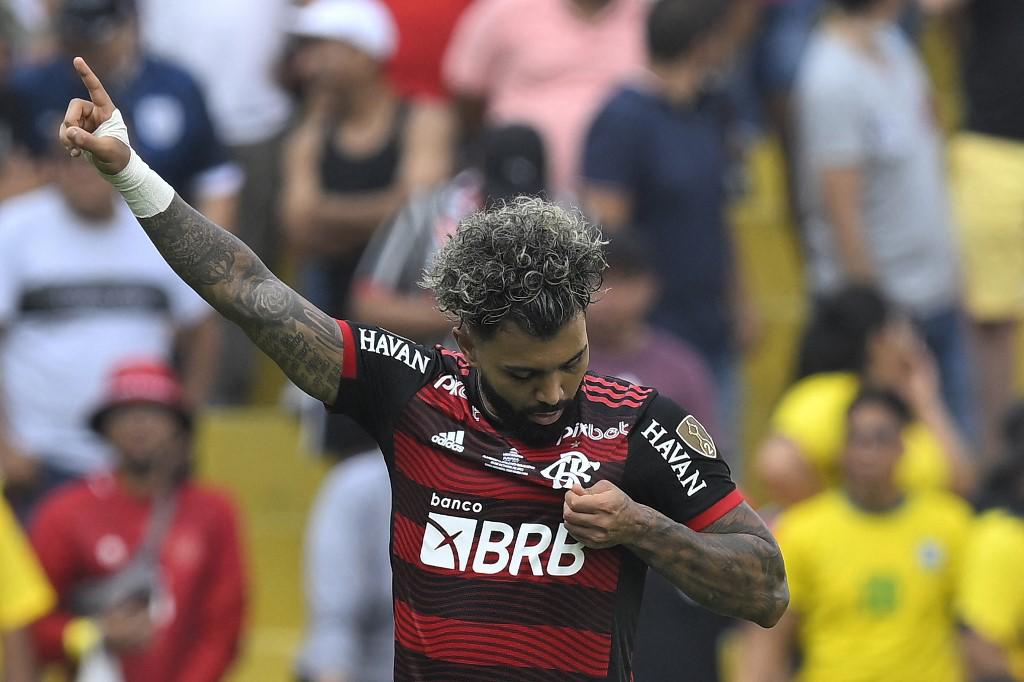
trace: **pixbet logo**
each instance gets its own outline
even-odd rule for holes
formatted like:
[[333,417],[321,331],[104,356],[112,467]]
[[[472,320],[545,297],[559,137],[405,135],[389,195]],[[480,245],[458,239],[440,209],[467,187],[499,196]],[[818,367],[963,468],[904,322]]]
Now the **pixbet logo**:
[[620,421],[618,425],[604,430],[592,424],[579,422],[574,426],[567,426],[558,442],[558,445],[567,440],[576,439],[583,437],[596,441],[613,439],[629,435],[629,426],[625,421]]
[[465,384],[457,378],[451,375],[441,375],[433,384],[434,388],[446,391],[451,395],[465,399],[467,397]]
[[578,451],[569,451],[561,455],[559,459],[541,471],[542,475],[553,482],[552,487],[556,489],[570,489],[578,484],[588,483],[591,479],[590,471],[600,469],[600,462],[590,462],[583,453]]
[[[423,564],[439,568],[485,575],[492,575],[506,571],[513,576],[528,572],[535,576],[573,576],[581,570],[585,562],[584,545],[572,539],[564,525],[560,523],[555,530],[544,524],[525,523],[517,527],[500,522],[452,516],[429,511],[419,558]],[[482,510],[481,504],[438,496],[435,492],[431,499],[431,506],[477,512]],[[541,556],[549,551],[546,563]]]

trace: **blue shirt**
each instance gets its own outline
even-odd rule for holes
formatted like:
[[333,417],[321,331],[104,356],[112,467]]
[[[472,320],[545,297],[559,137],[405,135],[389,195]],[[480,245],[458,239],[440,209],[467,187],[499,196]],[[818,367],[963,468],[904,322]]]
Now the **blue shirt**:
[[[133,147],[146,162],[187,200],[194,195],[196,176],[229,161],[226,152],[215,132],[204,98],[196,81],[182,69],[154,58],[144,57],[131,78],[120,84],[108,78],[104,84],[127,123]],[[69,102],[73,97],[88,99],[88,93],[67,57],[61,56],[49,62],[20,69],[12,77],[11,90],[18,103],[19,116],[16,126],[17,139],[35,154],[44,154],[56,144],[56,134]]]
[[598,114],[589,131],[584,148],[583,175],[589,183],[615,186],[628,193],[632,201],[631,235],[637,235],[645,244],[663,290],[651,320],[695,346],[706,357],[717,357],[729,346],[731,337],[728,297],[729,269],[733,267],[730,239],[725,218],[727,157],[722,116],[714,100],[707,99],[689,108],[675,106],[655,93],[628,86],[619,89]]

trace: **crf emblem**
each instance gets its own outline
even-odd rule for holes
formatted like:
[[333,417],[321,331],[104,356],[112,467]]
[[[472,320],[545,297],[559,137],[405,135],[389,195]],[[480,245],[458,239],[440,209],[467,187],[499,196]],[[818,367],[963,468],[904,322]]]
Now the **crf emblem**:
[[601,463],[589,461],[583,453],[576,451],[569,451],[561,455],[559,459],[541,471],[544,477],[552,480],[554,489],[571,489],[574,485],[587,483],[592,479],[589,472],[598,470]]

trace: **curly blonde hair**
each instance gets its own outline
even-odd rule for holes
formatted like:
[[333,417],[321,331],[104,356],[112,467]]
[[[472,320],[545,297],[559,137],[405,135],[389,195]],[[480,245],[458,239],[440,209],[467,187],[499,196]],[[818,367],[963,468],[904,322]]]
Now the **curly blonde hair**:
[[492,335],[503,322],[512,321],[529,334],[543,338],[554,336],[565,324],[588,307],[594,294],[601,287],[603,271],[606,267],[602,234],[577,210],[567,210],[539,198],[520,197],[491,210],[478,212],[463,219],[457,231],[438,252],[420,285],[433,290],[440,309],[485,337]]

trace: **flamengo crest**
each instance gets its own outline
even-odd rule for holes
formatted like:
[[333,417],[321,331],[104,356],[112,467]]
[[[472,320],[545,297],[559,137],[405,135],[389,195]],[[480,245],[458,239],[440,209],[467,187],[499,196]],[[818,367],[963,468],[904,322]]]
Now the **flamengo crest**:
[[561,455],[559,459],[541,471],[542,475],[552,481],[554,489],[571,489],[574,485],[588,483],[591,479],[590,471],[600,469],[600,462],[590,462],[583,453],[578,451],[569,451]]

